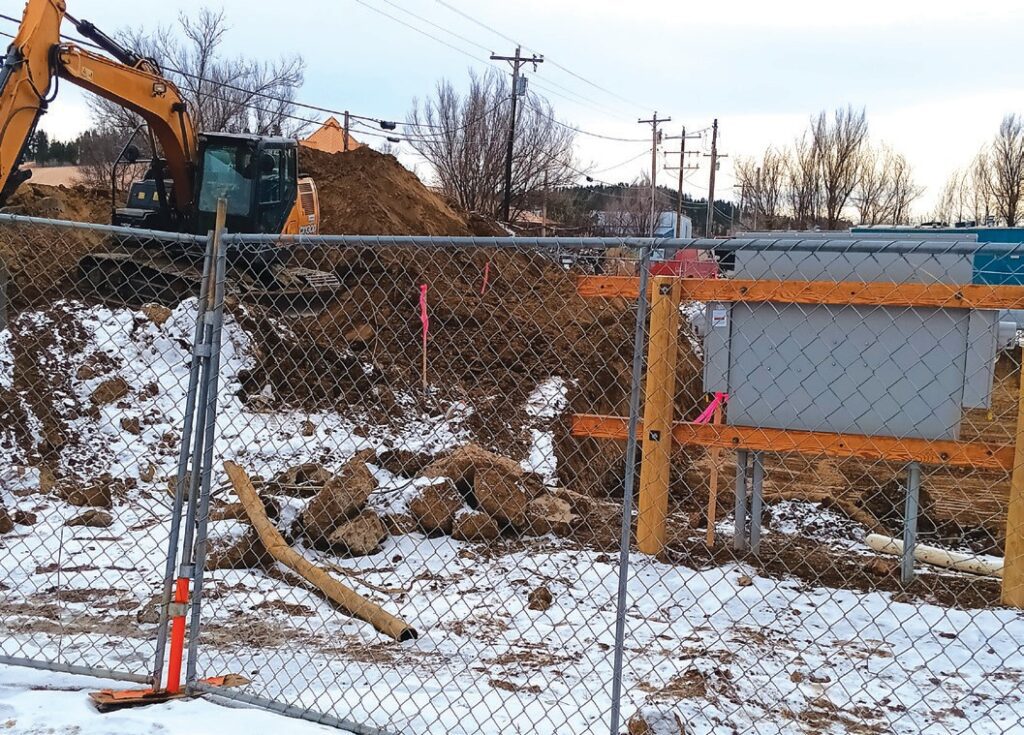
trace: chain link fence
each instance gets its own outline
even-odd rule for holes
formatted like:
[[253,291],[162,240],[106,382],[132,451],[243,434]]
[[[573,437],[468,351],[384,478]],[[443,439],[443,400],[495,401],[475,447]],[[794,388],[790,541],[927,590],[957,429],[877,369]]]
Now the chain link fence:
[[[172,576],[193,578],[188,680],[194,690],[359,732],[902,733],[1011,733],[1019,726],[1024,620],[1014,605],[1014,482],[1020,375],[1015,286],[1000,290],[1014,248],[950,241],[892,243],[867,239],[696,241],[700,262],[730,252],[720,278],[674,279],[670,243],[649,241],[332,237],[286,240],[289,256],[257,271],[241,253],[265,252],[271,238],[225,234],[220,251],[204,237],[175,243],[173,280],[146,270],[125,282],[120,270],[78,273],[81,256],[147,244],[110,228],[76,228],[0,215],[0,239],[10,275],[8,325],[0,353],[4,464],[3,661],[160,680]],[[222,295],[201,286],[215,250],[227,259]],[[231,672],[248,679],[236,687],[214,687],[202,677]],[[107,525],[66,525],[85,512]],[[98,488],[85,509],[69,498]]]

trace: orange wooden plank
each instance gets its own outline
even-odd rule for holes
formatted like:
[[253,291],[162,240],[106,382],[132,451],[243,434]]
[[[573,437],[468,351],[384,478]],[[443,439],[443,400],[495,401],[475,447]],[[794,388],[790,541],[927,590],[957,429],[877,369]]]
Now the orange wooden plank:
[[[995,286],[975,284],[952,285],[948,284],[835,282],[829,281],[785,281],[718,279],[681,279],[683,300],[742,302],[772,302],[802,304],[814,304],[995,309],[1024,309],[1024,286]],[[578,279],[577,291],[580,295],[589,298],[636,298],[639,294],[639,278],[627,276],[583,276]]]
[[[953,466],[1008,471],[1014,468],[1014,447],[942,440],[932,440],[785,430],[762,428],[678,422],[673,425],[673,438],[676,443],[712,447],[873,459],[897,462],[917,461],[924,464]],[[573,436],[625,441],[628,435],[628,418],[587,414],[573,416],[572,430]],[[638,435],[642,442],[643,433],[641,424]]]

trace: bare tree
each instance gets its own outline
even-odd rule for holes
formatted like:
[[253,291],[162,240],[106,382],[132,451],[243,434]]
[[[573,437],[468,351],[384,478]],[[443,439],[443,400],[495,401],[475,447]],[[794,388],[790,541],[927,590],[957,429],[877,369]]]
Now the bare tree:
[[992,191],[997,213],[1007,226],[1016,226],[1020,218],[1021,198],[1024,193],[1024,120],[1013,113],[1004,117],[996,137],[991,146],[988,158],[990,165]]
[[829,231],[837,229],[844,209],[859,180],[863,147],[867,141],[868,127],[865,110],[855,111],[852,105],[835,110],[831,119],[824,110],[812,121],[811,133],[818,166],[826,227]]
[[[482,76],[470,72],[469,89],[461,95],[449,80],[440,81],[432,98],[422,101],[414,100],[408,123],[417,131],[408,141],[433,167],[438,183],[444,191],[467,210],[497,213],[503,192],[506,149],[508,137],[511,94],[506,76],[495,69]],[[551,106],[531,93],[518,104],[515,141],[513,150],[512,217],[521,212],[529,194],[543,186],[546,177],[548,187],[555,188],[572,183],[576,176],[573,159],[574,131],[557,122]]]
[[785,155],[769,147],[758,160],[753,158],[738,158],[734,168],[737,182],[742,188],[748,206],[752,208],[756,222],[755,227],[775,228],[781,225],[787,174],[787,161]]
[[805,134],[796,140],[791,151],[786,153],[786,189],[793,220],[793,226],[798,229],[806,229],[816,226],[820,218],[821,194],[821,179],[817,157],[817,150],[812,140]]
[[861,156],[859,179],[850,199],[857,210],[861,224],[871,225],[880,224],[908,224],[910,219],[910,206],[924,191],[914,182],[912,169],[905,157],[887,146],[883,145],[877,149],[865,146]]
[[[162,26],[151,32],[131,27],[117,34],[119,42],[137,53],[155,60],[167,78],[176,85],[184,98],[197,130],[217,132],[243,132],[261,135],[298,134],[307,123],[295,118],[294,95],[303,83],[305,64],[299,55],[284,56],[275,61],[223,54],[223,43],[229,29],[225,12],[203,9],[194,15],[179,14],[177,28]],[[97,145],[95,154],[100,155],[106,147],[115,154],[142,121],[137,115],[115,103],[98,97],[90,97],[88,102],[98,140],[111,138],[111,145]],[[95,161],[96,165],[109,170],[110,162]],[[108,177],[105,181],[94,181],[97,185],[110,186]]]
[[[631,184],[613,198],[602,213],[600,223],[603,233],[609,236],[636,236],[647,237],[653,230],[651,216],[651,197],[650,174],[645,170]],[[655,188],[655,216],[659,217],[661,212],[670,209],[671,203],[670,198],[662,188]]]

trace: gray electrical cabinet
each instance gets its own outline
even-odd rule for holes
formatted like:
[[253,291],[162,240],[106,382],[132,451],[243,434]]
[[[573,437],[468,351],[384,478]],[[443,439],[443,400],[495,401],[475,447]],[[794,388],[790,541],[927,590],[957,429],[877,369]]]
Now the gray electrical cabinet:
[[[986,310],[736,302],[706,304],[704,385],[707,392],[728,392],[727,423],[743,426],[930,439],[958,439],[964,408],[989,408],[998,340],[998,312]],[[967,254],[916,254],[739,250],[736,254],[735,279],[971,284],[973,258]]]

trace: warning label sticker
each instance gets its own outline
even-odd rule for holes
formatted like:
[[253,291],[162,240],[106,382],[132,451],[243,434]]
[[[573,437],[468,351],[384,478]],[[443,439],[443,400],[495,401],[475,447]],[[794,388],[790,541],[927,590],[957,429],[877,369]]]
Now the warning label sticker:
[[713,308],[711,314],[711,328],[716,329],[728,327],[728,310],[724,308]]

